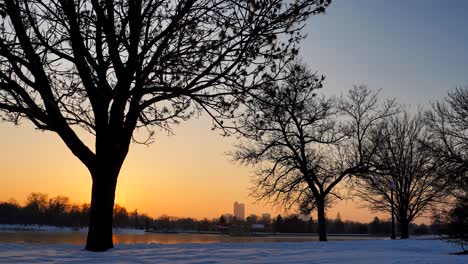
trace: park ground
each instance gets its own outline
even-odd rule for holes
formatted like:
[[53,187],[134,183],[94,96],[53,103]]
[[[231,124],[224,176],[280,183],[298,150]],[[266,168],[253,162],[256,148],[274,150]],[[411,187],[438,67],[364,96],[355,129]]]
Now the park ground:
[[0,243],[0,263],[88,263],[190,263],[328,263],[380,263],[468,263],[468,256],[450,254],[461,250],[456,245],[448,243],[442,240],[411,240],[377,240],[355,241],[306,242],[246,243],[185,244],[117,244],[115,248],[103,253],[93,253],[84,250],[82,246],[75,245],[55,244],[51,245],[26,243]]

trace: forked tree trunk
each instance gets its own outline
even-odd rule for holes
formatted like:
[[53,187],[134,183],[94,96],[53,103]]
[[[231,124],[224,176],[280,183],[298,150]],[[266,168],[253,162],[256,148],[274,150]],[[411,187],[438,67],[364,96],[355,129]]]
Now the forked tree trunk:
[[318,227],[319,241],[327,241],[326,225],[325,210],[325,204],[323,200],[318,200],[317,203]]

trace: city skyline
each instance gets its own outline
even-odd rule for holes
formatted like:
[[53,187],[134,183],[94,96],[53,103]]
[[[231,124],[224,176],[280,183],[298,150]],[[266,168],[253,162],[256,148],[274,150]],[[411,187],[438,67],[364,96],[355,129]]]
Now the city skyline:
[[[221,216],[224,216],[228,223],[235,217],[241,220],[245,220],[250,217],[255,217],[255,219],[267,222],[271,221],[275,218],[280,215],[283,217],[293,216],[297,216],[304,221],[308,221],[315,218],[312,213],[306,215],[293,211],[286,211],[284,210],[273,214],[265,212],[250,212],[246,210],[247,208],[244,203],[236,201],[233,204],[233,209],[232,213],[226,213],[226,212],[216,216],[208,216],[194,217],[186,215],[170,215],[163,213],[155,215],[149,214],[146,212],[142,211],[138,208],[134,208],[126,207],[125,204],[120,204],[116,203],[116,207],[123,208],[130,213],[137,212],[140,214],[145,215],[154,219],[170,217],[168,218],[180,219],[189,218],[197,220],[201,220],[206,219],[214,221],[218,221]],[[331,214],[327,212],[327,219],[333,220],[339,218],[342,220],[363,223],[368,223],[371,221],[355,221],[348,219],[343,219],[339,210],[336,214],[337,217],[330,216]],[[27,202],[27,198],[25,201],[19,201],[13,198],[5,200],[0,200],[0,202],[5,202],[19,205],[20,206],[25,206]],[[47,199],[51,199],[60,197],[65,198],[71,198],[64,195],[53,196],[42,192],[38,192],[28,195],[37,194],[44,195]],[[79,203],[72,200],[68,200],[70,206],[76,205],[79,207],[85,204],[89,206],[88,202]],[[386,220],[385,215],[375,214],[371,220],[375,217],[381,217]],[[241,208],[238,216],[235,215],[235,210]]]

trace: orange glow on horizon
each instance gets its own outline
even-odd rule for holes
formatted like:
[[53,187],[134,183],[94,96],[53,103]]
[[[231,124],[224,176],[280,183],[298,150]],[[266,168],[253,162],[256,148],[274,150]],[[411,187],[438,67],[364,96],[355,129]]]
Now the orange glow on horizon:
[[[246,215],[268,213],[273,217],[279,214],[285,215],[283,208],[274,208],[264,203],[255,204],[248,190],[251,186],[249,169],[231,163],[226,153],[232,146],[232,138],[223,138],[210,130],[211,122],[206,117],[188,121],[174,128],[175,136],[167,136],[163,133],[156,134],[156,142],[149,147],[142,145],[132,145],[119,177],[116,194],[116,204],[126,207],[130,211],[137,209],[141,213],[145,213],[152,217],[167,215],[177,217],[190,217],[198,219],[206,218],[211,219],[216,218],[225,213],[233,213],[233,202],[238,201],[246,204]],[[30,125],[14,126],[0,122],[0,149],[4,150],[0,154],[0,185],[2,189],[0,201],[7,201],[12,198],[23,204],[30,192],[45,192],[50,196],[63,195],[69,197],[72,203],[90,203],[91,178],[85,166],[72,154],[55,134],[48,132],[42,132],[32,129]],[[329,218],[334,218],[339,211],[343,220],[369,222],[376,214],[380,218],[388,218],[388,216],[372,213],[350,200],[344,200],[333,206],[327,213]]]

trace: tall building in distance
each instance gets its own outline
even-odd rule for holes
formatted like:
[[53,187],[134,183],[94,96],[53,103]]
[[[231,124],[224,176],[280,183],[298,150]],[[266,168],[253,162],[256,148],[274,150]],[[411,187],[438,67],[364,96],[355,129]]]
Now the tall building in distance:
[[234,217],[235,217],[240,220],[244,220],[245,216],[245,204],[236,202],[234,204]]

